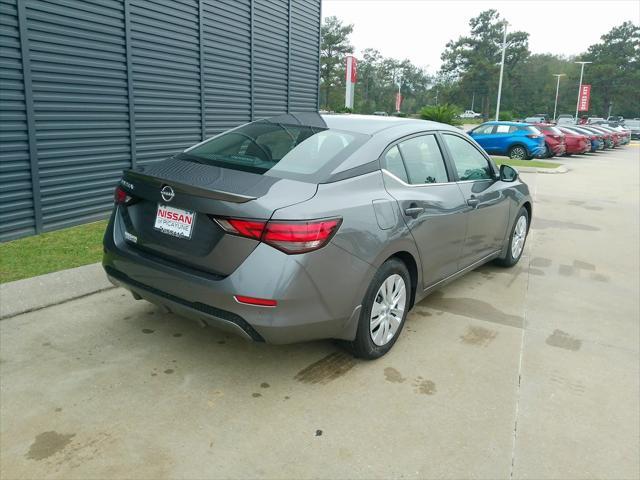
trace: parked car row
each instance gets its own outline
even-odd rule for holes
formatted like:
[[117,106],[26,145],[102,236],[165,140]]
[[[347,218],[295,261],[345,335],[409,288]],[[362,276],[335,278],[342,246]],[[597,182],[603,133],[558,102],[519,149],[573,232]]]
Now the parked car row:
[[605,122],[598,124],[581,125],[567,124],[553,124],[540,121],[545,116],[527,118],[533,123],[508,122],[500,121],[485,122],[467,133],[490,154],[507,156],[513,159],[549,158],[556,156],[579,154],[618,147],[629,143],[631,136],[631,130],[610,122]]

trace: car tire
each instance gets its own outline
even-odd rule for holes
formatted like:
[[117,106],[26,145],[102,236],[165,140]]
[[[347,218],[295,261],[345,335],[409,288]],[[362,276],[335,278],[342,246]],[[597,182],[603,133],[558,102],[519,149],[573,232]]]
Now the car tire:
[[495,263],[504,267],[512,267],[518,263],[523,253],[529,228],[529,215],[527,209],[523,207],[521,207],[514,220],[510,233],[508,245],[504,256],[496,259]]
[[[356,336],[354,340],[348,344],[349,349],[357,357],[365,359],[375,359],[384,355],[392,348],[400,334],[407,316],[412,295],[411,279],[407,268],[402,261],[393,258],[386,261],[378,270],[374,276],[364,298],[360,314]],[[385,310],[393,302],[394,294],[400,293],[401,287],[404,287],[404,299],[397,304],[404,303],[401,314],[392,315],[393,308]],[[398,289],[392,291],[387,303],[381,293],[386,283],[388,287],[391,282],[395,288],[397,284]],[[389,338],[391,326],[395,325],[395,329]],[[375,315],[374,309],[379,313]],[[378,321],[377,327],[373,325]]]
[[545,144],[545,151],[544,158],[551,158],[554,156],[553,152],[549,147],[549,146]]
[[520,145],[516,145],[514,146],[513,146],[509,149],[508,154],[509,158],[514,159],[518,159],[523,160],[528,159],[529,156],[527,152],[526,148]]

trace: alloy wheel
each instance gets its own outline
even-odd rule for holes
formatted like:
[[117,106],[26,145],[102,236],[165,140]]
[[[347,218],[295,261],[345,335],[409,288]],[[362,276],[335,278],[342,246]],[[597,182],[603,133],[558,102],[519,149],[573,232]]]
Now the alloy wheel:
[[514,159],[518,159],[523,160],[526,156],[526,151],[521,147],[514,147],[511,151],[511,153],[510,158]]
[[527,231],[527,218],[523,215],[518,218],[514,231],[511,246],[511,254],[514,259],[518,259],[522,252],[524,245],[526,237]]
[[406,304],[406,286],[403,277],[397,274],[393,274],[386,279],[380,287],[375,297],[371,312],[370,323],[370,332],[371,338],[377,346],[383,346],[393,339],[397,332],[400,326],[404,315]]

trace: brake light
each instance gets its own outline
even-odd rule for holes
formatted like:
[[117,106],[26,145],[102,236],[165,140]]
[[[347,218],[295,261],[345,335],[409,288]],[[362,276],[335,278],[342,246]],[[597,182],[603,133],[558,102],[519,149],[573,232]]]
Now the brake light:
[[261,241],[288,254],[294,254],[303,253],[319,249],[328,243],[338,229],[342,220],[338,218],[304,221],[264,221],[228,218],[215,218],[216,222],[228,233]]
[[128,194],[121,186],[117,186],[114,192],[114,203],[117,205],[122,205],[126,204],[130,201],[132,197],[128,195]]
[[245,220],[241,219],[223,218],[215,218],[216,222],[226,231],[233,234],[249,238],[260,240],[262,236],[266,223],[263,221]]
[[273,307],[277,306],[277,300],[266,299],[237,295],[233,296],[237,302],[250,305],[268,307]]

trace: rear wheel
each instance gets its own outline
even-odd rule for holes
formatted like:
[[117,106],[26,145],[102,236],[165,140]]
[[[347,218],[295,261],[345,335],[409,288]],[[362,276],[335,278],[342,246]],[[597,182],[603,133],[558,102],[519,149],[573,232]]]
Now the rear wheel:
[[527,159],[528,155],[526,150],[523,146],[517,145],[512,147],[511,147],[508,153],[509,158],[514,159],[518,159],[522,160]]
[[408,312],[411,295],[411,285],[409,272],[403,262],[397,259],[393,258],[384,263],[376,273],[367,291],[362,307],[355,340],[349,345],[352,352],[358,357],[366,359],[373,359],[381,357],[389,351],[395,343],[403,327]]
[[529,215],[526,208],[522,207],[516,216],[514,223],[512,227],[506,254],[502,257],[496,260],[496,264],[506,267],[511,267],[517,264],[522,255],[524,248],[529,227]]

